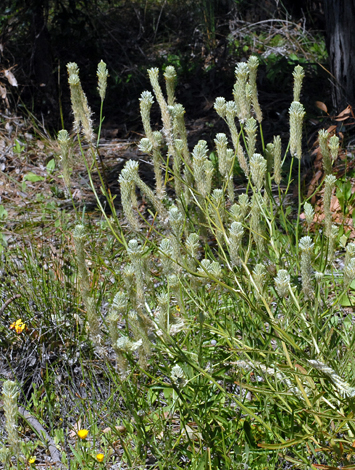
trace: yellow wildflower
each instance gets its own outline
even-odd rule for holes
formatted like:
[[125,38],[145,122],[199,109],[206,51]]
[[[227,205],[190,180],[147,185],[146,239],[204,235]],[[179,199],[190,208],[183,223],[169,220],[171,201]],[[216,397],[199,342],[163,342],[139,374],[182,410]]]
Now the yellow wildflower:
[[30,457],[28,461],[29,464],[31,464],[35,463],[36,459],[36,457],[34,456],[32,457]]
[[15,329],[15,330],[17,334],[21,334],[23,330],[24,330],[26,326],[25,323],[22,322],[22,319],[20,319],[15,322],[14,322],[10,325],[10,329]]
[[104,454],[100,453],[98,454],[97,454],[96,458],[98,462],[102,462],[104,459]]
[[82,430],[79,430],[77,434],[80,439],[85,440],[88,435],[89,431],[85,429],[80,429]]

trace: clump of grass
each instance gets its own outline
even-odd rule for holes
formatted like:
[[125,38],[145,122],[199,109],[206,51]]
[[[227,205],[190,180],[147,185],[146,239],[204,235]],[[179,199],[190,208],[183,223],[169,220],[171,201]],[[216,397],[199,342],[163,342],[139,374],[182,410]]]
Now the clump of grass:
[[[128,228],[117,214],[111,196],[102,184],[113,214],[111,219],[103,212],[107,229],[112,231],[112,247],[119,255],[120,266],[110,266],[94,251],[99,269],[109,271],[115,280],[110,284],[98,282],[101,277],[87,271],[84,247],[76,246],[83,299],[92,341],[94,332],[107,356],[101,381],[107,388],[103,396],[93,386],[89,410],[81,403],[72,414],[86,420],[96,438],[75,450],[76,469],[80,463],[97,465],[103,454],[108,469],[120,460],[130,468],[144,467],[148,461],[153,468],[237,468],[244,465],[253,468],[281,468],[288,462],[301,469],[346,464],[352,457],[355,430],[351,420],[354,396],[353,359],[354,331],[352,317],[340,308],[355,278],[355,259],[349,243],[343,271],[337,268],[333,259],[340,242],[331,224],[330,203],[323,226],[316,233],[310,232],[313,210],[308,201],[303,201],[301,190],[302,124],[305,110],[299,101],[303,75],[300,66],[295,69],[295,100],[290,106],[290,142],[281,142],[279,135],[265,145],[262,133],[262,114],[257,98],[256,82],[257,60],[253,58],[237,67],[233,102],[218,97],[214,107],[226,125],[226,133],[216,136],[218,164],[213,166],[206,141],[200,141],[190,152],[180,108],[175,102],[172,69],[165,75],[168,97],[164,97],[157,69],[150,69],[149,75],[162,115],[162,131],[153,131],[148,118],[154,95],[144,91],[140,103],[146,136],[139,145],[152,158],[157,185],[153,191],[138,177],[138,162],[128,162],[120,177],[123,209]],[[287,157],[298,165],[298,200],[292,217],[286,203],[293,174],[282,175],[282,164]],[[233,181],[234,159],[239,160],[246,177],[244,193],[236,197]],[[107,318],[96,314],[86,299],[112,298]],[[136,185],[149,202],[148,216],[136,210]],[[92,385],[96,379],[94,363],[91,368],[83,355],[82,373]],[[81,122],[95,162],[97,148],[91,133]],[[328,175],[324,181],[330,192],[334,177]],[[169,198],[165,190],[170,181],[175,195]],[[77,98],[84,97],[76,75]],[[306,225],[299,220],[303,205],[306,215]],[[76,127],[80,141],[80,122],[76,116]],[[122,453],[116,452],[118,440]],[[102,237],[100,231],[91,237]],[[213,187],[220,180],[222,187]]]

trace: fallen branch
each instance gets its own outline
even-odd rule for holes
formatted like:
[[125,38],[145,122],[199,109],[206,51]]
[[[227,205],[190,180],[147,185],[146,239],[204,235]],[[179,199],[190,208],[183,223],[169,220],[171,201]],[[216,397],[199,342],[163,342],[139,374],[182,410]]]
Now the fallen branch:
[[39,437],[44,439],[46,444],[48,445],[48,449],[50,453],[52,459],[54,463],[61,467],[62,467],[61,454],[57,448],[54,440],[50,437],[46,431],[36,418],[31,415],[27,410],[20,406],[18,409],[20,416],[38,433]]
[[17,294],[15,295],[9,299],[1,306],[0,311],[0,315],[2,315],[4,311],[11,302],[17,298],[19,298],[22,296],[19,294]]

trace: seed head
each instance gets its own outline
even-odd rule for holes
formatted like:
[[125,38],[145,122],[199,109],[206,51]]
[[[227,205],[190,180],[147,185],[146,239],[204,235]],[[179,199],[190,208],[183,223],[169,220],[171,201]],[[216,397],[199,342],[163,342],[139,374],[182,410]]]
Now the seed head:
[[[140,348],[143,342],[142,339],[139,340],[135,342],[131,341],[128,337],[123,336],[117,340],[116,347],[120,350],[127,352],[133,352]],[[135,321],[138,321],[137,317]],[[131,321],[132,319],[132,315],[131,317]]]
[[313,222],[314,218],[314,210],[312,206],[312,205],[307,202],[305,202],[304,207],[304,212],[306,220],[308,227],[308,229]]
[[189,253],[193,258],[197,258],[198,251],[199,245],[199,235],[195,233],[191,233],[188,237],[185,244],[187,249]]
[[300,101],[300,95],[302,86],[302,82],[305,75],[303,68],[299,65],[297,65],[294,70],[293,74],[294,80],[294,87],[293,92],[294,90],[294,96],[293,101],[298,102]]
[[142,138],[139,143],[138,148],[141,152],[149,154],[152,152],[153,148],[153,146],[149,138]]
[[244,129],[247,135],[248,151],[249,158],[252,158],[253,154],[255,153],[256,137],[257,128],[256,121],[253,117],[250,117],[246,122]]
[[285,297],[288,295],[289,291],[290,280],[290,276],[286,270],[282,269],[278,271],[277,275],[274,280],[275,280],[275,287],[277,292],[280,297]]
[[291,105],[289,110],[290,120],[290,149],[291,155],[295,157],[300,160],[302,156],[302,127],[303,119],[305,115],[305,111],[303,105],[295,100]]
[[10,449],[13,454],[18,452],[19,442],[17,426],[17,420],[18,410],[17,399],[19,392],[19,390],[16,383],[10,380],[8,380],[3,383],[2,397],[3,399],[3,405],[5,417],[5,428],[7,432]]
[[127,307],[127,303],[128,301],[125,293],[123,292],[118,292],[115,296],[112,302],[112,309],[113,309],[120,313],[124,313]]
[[274,177],[276,184],[280,185],[281,181],[281,168],[282,164],[281,159],[281,150],[282,152],[281,143],[281,137],[279,136],[275,136],[273,141],[274,147]]
[[254,154],[251,159],[250,162],[250,169],[253,182],[258,192],[259,191],[260,191],[264,183],[264,180],[267,168],[267,161],[259,154]]
[[[233,90],[234,98],[236,106],[236,111],[240,122],[245,123],[250,116],[250,111],[251,91],[250,86],[247,82],[249,71],[248,65],[242,62],[237,65],[235,70],[236,78],[236,82]],[[250,87],[247,90],[247,84]]]
[[214,107],[217,113],[220,117],[224,119],[226,114],[226,102],[225,98],[221,97],[217,97],[215,101]]
[[355,278],[355,258],[351,258],[344,268],[344,286],[347,287],[348,287]]
[[98,65],[97,71],[98,81],[98,89],[101,100],[103,101],[105,98],[107,86],[107,82],[108,72],[106,65],[106,63],[101,60],[99,64]]
[[179,365],[176,365],[172,368],[171,373],[171,378],[173,382],[181,388],[182,388],[186,385],[187,381],[186,377],[182,369]]
[[329,144],[328,144],[331,156],[331,158],[333,162],[337,159],[338,155],[339,147],[339,138],[335,135],[329,139]]
[[300,239],[299,246],[300,250],[308,254],[311,254],[313,250],[314,244],[312,241],[311,237],[307,236],[304,237]]
[[140,259],[143,253],[143,249],[136,239],[133,239],[128,242],[128,246],[127,250],[128,254],[132,260],[137,258]]
[[254,56],[250,56],[248,61],[249,75],[249,82],[251,89],[251,100],[254,111],[258,122],[261,123],[262,119],[262,114],[260,106],[258,101],[257,86],[256,82],[257,74],[257,70],[259,63],[258,57]]
[[318,133],[318,138],[320,151],[323,159],[323,167],[325,171],[326,174],[329,175],[332,173],[332,160],[330,155],[330,151],[328,145],[329,132],[325,129],[321,129]]

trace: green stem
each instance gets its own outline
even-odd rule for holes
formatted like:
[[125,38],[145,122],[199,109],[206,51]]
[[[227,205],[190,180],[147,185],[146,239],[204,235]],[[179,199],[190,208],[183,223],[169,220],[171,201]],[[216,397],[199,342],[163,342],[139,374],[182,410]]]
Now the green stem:
[[299,234],[299,228],[301,209],[301,202],[302,204],[301,197],[301,161],[302,160],[298,159],[298,211],[296,225],[296,250],[297,256],[298,258],[299,246],[298,248]]
[[265,146],[263,134],[261,122],[259,125],[260,136],[262,145],[262,151],[264,155],[265,150]]
[[122,231],[121,229],[121,234],[122,238],[120,238],[116,232],[113,227],[110,219],[105,212],[105,211],[100,201],[93,182],[89,166],[88,165],[82,146],[80,137],[78,134],[78,140],[80,149],[85,165],[87,169],[90,185],[94,194],[98,205],[112,233],[121,245],[122,244],[127,250],[127,244]]
[[98,131],[97,142],[96,146],[98,150],[99,144],[99,140],[100,140],[102,124],[103,120],[102,116],[103,112],[103,100],[101,100],[100,111],[99,127]]

